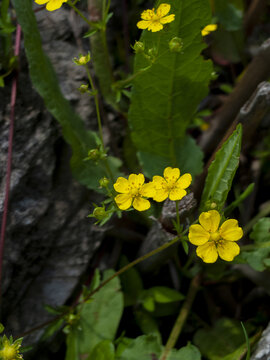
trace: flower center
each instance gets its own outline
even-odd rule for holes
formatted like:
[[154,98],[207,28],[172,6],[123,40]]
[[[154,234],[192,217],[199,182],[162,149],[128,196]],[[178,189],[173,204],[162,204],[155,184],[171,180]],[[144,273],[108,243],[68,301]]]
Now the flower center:
[[216,242],[221,239],[221,237],[218,231],[217,231],[213,233],[210,233],[210,239],[208,240]]

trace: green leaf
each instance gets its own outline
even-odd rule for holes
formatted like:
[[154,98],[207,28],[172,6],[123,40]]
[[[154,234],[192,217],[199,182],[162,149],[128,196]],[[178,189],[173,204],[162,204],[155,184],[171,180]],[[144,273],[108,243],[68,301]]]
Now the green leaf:
[[144,335],[139,337],[132,341],[131,342],[127,348],[122,352],[121,356],[116,358],[118,360],[152,360],[155,355],[157,359],[161,353],[162,349],[158,336],[154,334],[150,334],[148,335]]
[[227,1],[229,0],[216,0],[215,3],[215,16],[217,16],[219,23],[228,31],[236,31],[242,28],[242,18],[243,14],[241,10],[237,9],[237,7],[232,4]]
[[[199,348],[203,356],[204,356],[209,360],[224,360],[226,356],[230,355],[236,351],[239,351],[239,347],[246,346],[245,339],[242,328],[239,322],[226,318],[224,318],[219,320],[215,323],[214,327],[210,329],[201,329],[196,332],[194,338],[194,342]],[[236,360],[237,358],[228,357],[227,360],[232,359]]]
[[156,320],[147,312],[142,310],[138,310],[134,312],[136,322],[140,328],[143,333],[143,334],[147,334],[154,333],[158,335],[160,337],[159,329]]
[[167,359],[170,360],[201,360],[201,356],[200,352],[197,347],[189,343],[187,346],[183,347],[179,350],[177,350],[173,349],[169,355]]
[[[123,296],[120,290],[120,283],[118,278],[116,277],[96,293],[93,297],[93,301],[84,304],[81,312],[79,321],[68,336],[72,338],[75,337],[78,345],[77,350],[79,354],[90,354],[94,347],[103,340],[113,340],[115,336],[123,311]],[[104,274],[104,281],[114,273],[113,270],[107,270]],[[72,345],[74,347],[73,342]]]
[[64,320],[63,318],[60,318],[49,325],[44,332],[41,338],[41,341],[43,341],[49,338],[61,328],[63,324]]
[[250,234],[250,238],[254,240],[254,246],[255,248],[250,251],[242,251],[235,261],[243,259],[252,267],[257,271],[264,271],[270,264],[270,242],[269,244],[270,238],[270,218],[262,218],[254,225],[252,233]]
[[1,334],[4,330],[4,327],[2,323],[0,323],[0,332]]
[[209,210],[207,203],[212,202],[216,203],[220,209],[224,206],[229,190],[230,191],[233,179],[236,171],[239,164],[239,159],[241,147],[242,129],[241,125],[239,124],[236,129],[226,142],[225,142],[220,150],[216,153],[215,160],[211,164],[209,168],[203,192],[200,206],[201,210]]
[[147,290],[147,292],[153,296],[154,300],[158,303],[169,303],[182,300],[186,297],[184,295],[177,291],[173,289],[167,287],[161,286],[157,286]]
[[113,343],[109,340],[104,340],[95,346],[95,347],[87,359],[88,360],[114,360],[115,356],[115,351]]
[[[31,78],[34,86],[45,102],[47,108],[50,112],[61,125],[64,138],[71,146],[73,151],[73,155],[71,161],[71,165],[74,177],[83,184],[92,189],[98,189],[99,184],[98,181],[102,176],[109,176],[104,169],[104,163],[100,162],[98,166],[93,162],[83,160],[91,148],[96,148],[96,135],[92,132],[87,131],[81,118],[75,113],[70,104],[63,96],[60,90],[56,75],[50,61],[43,51],[41,40],[35,17],[32,8],[32,0],[27,0],[23,1],[19,0],[12,0],[18,21],[21,25],[24,36],[24,44],[28,61]],[[121,163],[119,159],[109,158],[109,162],[113,169],[114,174],[118,172],[118,167]]]
[[[139,153],[143,166],[144,172],[151,175],[161,173],[166,165],[177,166],[181,168],[185,167],[185,171],[189,171],[186,165],[195,164],[192,169],[193,175],[198,174],[202,168],[202,154],[193,141],[194,152],[187,150],[190,143],[185,137],[187,128],[192,122],[200,102],[208,94],[208,85],[213,69],[210,61],[205,61],[200,54],[205,46],[201,34],[201,29],[211,21],[211,12],[208,0],[168,0],[167,3],[171,4],[171,14],[175,14],[175,20],[166,26],[162,31],[156,32],[144,31],[140,39],[145,45],[146,52],[158,50],[158,55],[150,68],[134,78],[129,116],[129,122],[132,132],[132,139]],[[138,53],[135,57],[134,74],[149,66],[149,62],[143,54]],[[179,37],[183,43],[182,52],[172,52],[169,48],[169,42],[173,37]]]
[[78,336],[77,336],[71,332],[72,333],[69,333],[66,339],[66,343],[67,349],[66,353],[65,360],[80,360],[79,355],[79,349],[78,340]]

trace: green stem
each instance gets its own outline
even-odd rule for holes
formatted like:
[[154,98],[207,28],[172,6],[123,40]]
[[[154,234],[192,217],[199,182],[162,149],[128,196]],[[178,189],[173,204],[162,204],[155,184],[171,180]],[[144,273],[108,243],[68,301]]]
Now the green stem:
[[184,325],[189,313],[197,292],[199,288],[200,284],[200,274],[197,275],[197,276],[192,279],[189,290],[187,295],[186,300],[181,308],[180,312],[172,330],[163,352],[161,356],[160,360],[166,360],[170,352],[174,347],[176,343]]
[[175,238],[159,247],[144,255],[138,258],[132,262],[123,267],[113,275],[103,282],[84,299],[84,302],[88,300],[97,292],[108,283],[115,278],[136,265],[141,262],[158,253],[162,251],[176,243],[178,240],[179,242],[179,236],[176,236]]
[[264,207],[254,218],[249,221],[247,225],[243,228],[244,233],[247,234],[258,221],[259,220],[264,217],[268,215],[269,215],[270,211],[270,202],[268,202]]
[[82,13],[75,5],[76,1],[77,2],[76,0],[75,3],[73,3],[70,1],[67,2],[67,3],[84,21],[91,27],[95,26],[95,24],[87,19]]
[[[98,93],[94,85],[93,80],[88,67],[86,63],[85,67],[90,85],[94,98],[96,110],[98,124],[99,134],[101,142],[101,145],[102,151],[104,154],[106,153],[104,143],[103,135],[102,124],[101,120],[99,104]],[[110,177],[111,181],[114,182],[114,178],[108,162],[106,158],[105,157],[104,162],[105,166],[109,177]]]
[[116,82],[111,86],[116,89],[121,89],[129,85],[131,85],[131,83],[136,77],[140,75],[146,71],[151,68],[152,64],[150,66],[140,69],[140,70],[127,78],[123,80],[120,80]]

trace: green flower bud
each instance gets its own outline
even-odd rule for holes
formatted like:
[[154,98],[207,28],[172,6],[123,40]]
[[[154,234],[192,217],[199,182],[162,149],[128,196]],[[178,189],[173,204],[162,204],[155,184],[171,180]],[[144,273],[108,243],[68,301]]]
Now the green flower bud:
[[81,54],[80,53],[79,58],[74,58],[73,61],[76,65],[85,65],[90,61],[91,55],[90,57],[90,53],[89,51],[87,55],[83,55]]
[[93,149],[89,150],[88,155],[88,159],[95,161],[98,161],[100,159],[101,155],[101,153],[99,149],[97,148],[95,149]]
[[109,183],[109,179],[105,177],[104,177],[100,179],[99,182],[101,188],[105,188],[107,187]]
[[94,217],[99,221],[103,220],[107,215],[106,211],[104,207],[96,207],[93,212],[93,217]]
[[80,93],[84,94],[85,93],[89,92],[88,88],[90,87],[86,84],[82,84],[78,89]]
[[134,49],[135,53],[143,53],[145,49],[144,43],[139,41],[136,41],[133,47],[132,48]]
[[183,46],[183,42],[181,38],[177,37],[174,37],[170,40],[169,45],[170,51],[175,52],[180,52],[182,50]]

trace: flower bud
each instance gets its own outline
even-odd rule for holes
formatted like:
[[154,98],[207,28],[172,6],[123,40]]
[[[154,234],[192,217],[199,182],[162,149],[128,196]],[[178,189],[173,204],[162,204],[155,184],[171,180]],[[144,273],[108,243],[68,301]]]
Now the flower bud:
[[109,179],[105,177],[104,177],[100,179],[99,182],[101,188],[105,188],[107,187],[109,183]]
[[104,207],[96,207],[93,212],[93,217],[94,217],[99,221],[103,220],[107,215],[106,211]]
[[97,149],[93,149],[89,150],[88,155],[88,159],[95,161],[98,161],[100,159],[101,155],[100,150],[96,148]]
[[85,65],[89,62],[91,57],[90,58],[90,53],[89,51],[87,55],[83,55],[81,54],[80,53],[79,58],[74,58],[73,61],[76,65]]
[[169,43],[169,47],[171,52],[180,52],[182,50],[183,46],[183,42],[181,38],[177,37],[173,37],[170,41]]
[[135,53],[143,53],[145,49],[144,43],[139,41],[136,41],[133,47],[132,48],[134,49]]
[[90,87],[86,84],[82,84],[78,89],[81,94],[83,94],[89,92],[88,88]]

